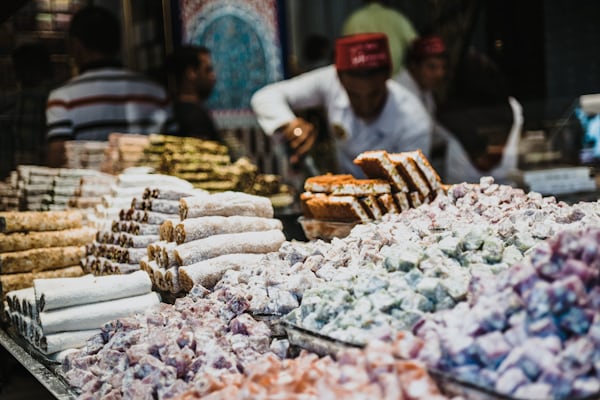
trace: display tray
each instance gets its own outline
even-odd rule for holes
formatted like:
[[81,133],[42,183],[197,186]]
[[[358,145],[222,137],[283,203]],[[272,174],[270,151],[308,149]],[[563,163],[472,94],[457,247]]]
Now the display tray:
[[[496,392],[488,388],[483,387],[470,382],[458,379],[445,372],[428,368],[429,373],[436,382],[444,394],[451,396],[459,396],[465,400],[522,400],[522,399]],[[600,391],[589,396],[581,397],[572,397],[566,398],[563,400],[596,400],[600,399]],[[539,398],[537,399],[527,399],[530,400],[554,400],[554,398]]]
[[342,238],[348,236],[351,231],[361,221],[347,222],[327,221],[302,217],[299,217],[298,220],[308,240],[322,239],[323,240],[329,241],[335,238]]
[[271,337],[276,338],[281,338],[286,337],[286,329],[285,331],[281,318],[284,316],[277,314],[251,314],[254,319],[264,322],[268,325],[272,332]]
[[364,346],[352,343],[341,341],[295,325],[285,320],[281,320],[281,324],[285,330],[289,343],[294,346],[313,352],[321,356],[331,356],[335,359],[339,353],[345,350],[353,348],[363,348]]
[[70,385],[65,381],[61,374],[61,364],[50,359],[38,351],[21,337],[17,335],[12,327],[4,327],[0,332],[0,344],[52,394],[56,399],[63,400],[69,400],[78,398],[77,393],[71,389]]

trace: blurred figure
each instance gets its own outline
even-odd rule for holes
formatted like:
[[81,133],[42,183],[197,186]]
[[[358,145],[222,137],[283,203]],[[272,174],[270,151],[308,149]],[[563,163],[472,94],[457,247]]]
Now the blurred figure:
[[88,6],[78,11],[72,18],[69,29],[70,49],[80,74],[52,92],[48,99],[46,111],[48,147],[48,163],[51,167],[64,165],[64,141],[69,140],[89,140],[106,141],[111,132],[146,134],[155,133],[169,133],[174,131],[172,112],[166,92],[164,88],[140,74],[123,68],[118,60],[121,41],[120,24],[117,18],[107,9],[94,6]]
[[365,5],[361,8],[353,12],[346,20],[342,29],[342,34],[346,35],[359,33],[378,32],[386,34],[388,38],[393,65],[392,72],[392,76],[396,75],[403,69],[404,61],[404,55],[409,43],[418,36],[410,20],[397,10],[387,6],[385,1],[379,0],[364,0]]
[[414,39],[410,44],[406,53],[406,68],[393,78],[417,97],[422,103],[434,122],[431,155],[431,162],[436,170],[440,171],[443,167],[447,140],[446,133],[436,120],[436,104],[434,92],[442,86],[445,81],[447,60],[448,56],[446,47],[442,37],[435,35],[427,35]]
[[444,82],[446,75],[447,56],[448,56],[446,47],[442,38],[436,35],[429,35],[413,40],[409,46],[406,53],[406,68],[399,74],[394,77],[395,80],[409,90],[422,101],[427,111],[433,116],[436,114],[436,105],[434,95],[434,91],[440,88]]
[[167,66],[170,72],[175,75],[176,91],[174,95],[174,107],[175,119],[178,125],[178,136],[187,136],[219,141],[220,137],[212,117],[205,105],[213,90],[216,83],[216,75],[212,61],[210,51],[206,47],[187,45],[176,49],[169,57],[167,61]]
[[10,134],[3,135],[1,150],[2,156],[0,176],[4,177],[19,164],[44,164],[46,155],[46,135],[45,130],[46,122],[45,111],[47,98],[53,83],[53,71],[48,51],[42,43],[28,43],[17,47],[12,54],[12,61],[18,85],[18,91],[12,104],[2,117]]
[[515,97],[510,96],[507,83],[498,67],[485,55],[470,50],[458,71],[453,90],[446,104],[439,109],[438,118],[441,125],[448,129],[448,141],[444,177],[446,183],[478,182],[481,176],[493,176],[498,183],[515,184],[513,173],[517,170],[520,135],[524,121],[522,107]]
[[321,105],[326,109],[329,128],[334,140],[336,156],[339,166],[336,172],[350,173],[357,177],[363,176],[362,170],[353,163],[356,156],[366,150],[384,149],[390,152],[397,152],[421,149],[428,155],[430,146],[431,120],[420,103],[409,91],[390,79],[391,59],[386,35],[379,33],[343,36],[336,41],[336,64],[314,70],[288,80],[268,85],[254,94],[251,104],[261,126],[267,135],[277,134],[289,145],[289,160],[292,165],[301,162],[314,145],[317,133],[314,126],[296,115],[294,110],[304,109]]

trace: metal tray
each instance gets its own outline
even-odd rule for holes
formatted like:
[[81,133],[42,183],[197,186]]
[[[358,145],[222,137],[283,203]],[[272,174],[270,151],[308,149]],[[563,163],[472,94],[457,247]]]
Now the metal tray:
[[0,345],[3,347],[20,363],[57,399],[62,400],[71,400],[79,397],[66,381],[61,374],[61,365],[55,361],[49,359],[34,348],[22,338],[17,335],[13,328],[9,327],[5,329],[0,329]]
[[295,325],[282,319],[281,323],[285,330],[290,344],[299,348],[302,349],[308,350],[321,356],[325,356],[328,355],[336,358],[339,353],[345,350],[353,348],[364,348],[364,346],[357,344],[341,341]]
[[[499,393],[491,389],[477,385],[473,383],[456,378],[449,374],[449,373],[430,368],[428,368],[428,372],[436,382],[443,394],[450,396],[459,396],[465,400],[523,400],[511,396]],[[575,398],[570,397],[563,400],[596,400],[600,399],[600,392],[588,396]],[[537,400],[555,400],[553,399],[534,399]]]

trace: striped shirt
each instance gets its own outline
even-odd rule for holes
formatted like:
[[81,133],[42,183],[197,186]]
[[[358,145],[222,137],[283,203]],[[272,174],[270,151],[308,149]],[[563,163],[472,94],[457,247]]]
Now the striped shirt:
[[47,127],[47,139],[59,138],[67,140],[108,140],[108,135],[113,132],[146,134],[155,133],[170,133],[175,131],[172,108],[165,90],[158,84],[137,73],[120,68],[111,67],[89,70],[73,78],[63,86],[56,89],[50,93],[46,107]]

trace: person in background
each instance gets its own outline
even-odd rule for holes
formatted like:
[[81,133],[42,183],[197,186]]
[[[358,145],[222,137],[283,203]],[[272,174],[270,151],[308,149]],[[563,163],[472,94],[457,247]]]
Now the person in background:
[[202,46],[187,45],[178,48],[170,55],[167,61],[167,68],[174,75],[176,87],[174,98],[174,112],[178,127],[178,135],[219,141],[221,138],[211,115],[205,105],[205,101],[210,97],[216,83],[216,75],[212,61],[210,50]]
[[379,0],[364,0],[365,5],[351,14],[344,23],[342,30],[343,35],[362,33],[375,32],[385,33],[388,38],[391,54],[393,66],[392,71],[392,76],[397,75],[403,68],[404,62],[404,55],[409,43],[418,36],[410,20],[397,10],[387,6],[385,1]]
[[252,98],[251,105],[263,130],[269,135],[277,134],[289,144],[291,165],[299,163],[312,147],[317,135],[313,125],[295,115],[294,110],[322,105],[326,109],[330,131],[333,137],[338,165],[337,172],[350,173],[357,177],[363,176],[362,171],[352,161],[363,151],[382,149],[392,152],[399,152],[420,149],[428,155],[430,146],[431,120],[421,103],[408,91],[390,78],[392,64],[386,35],[379,32],[341,37],[336,41],[335,64],[314,70],[287,80],[268,85],[255,93]]
[[446,183],[472,182],[477,183],[482,176],[492,176],[497,183],[516,185],[514,174],[518,166],[518,148],[524,119],[522,106],[517,99],[511,96],[505,79],[500,70],[487,56],[470,49],[458,70],[454,87],[446,103],[439,108],[438,115],[439,126],[447,128],[447,144],[444,179]]
[[39,165],[44,164],[46,156],[46,141],[45,132],[46,118],[45,113],[46,101],[53,82],[53,71],[48,51],[42,43],[27,43],[16,48],[12,54],[13,67],[18,85],[18,90],[14,100],[8,109],[3,112],[3,122],[8,123],[5,128],[11,133],[2,135],[2,169],[0,176],[4,177],[19,164],[30,164]]
[[64,165],[64,141],[69,140],[87,140],[106,141],[112,132],[145,134],[173,132],[175,127],[169,100],[165,89],[157,83],[151,81],[141,74],[123,68],[118,60],[121,41],[120,25],[118,19],[107,9],[95,6],[88,6],[75,13],[71,21],[69,29],[70,48],[79,74],[49,94],[46,109],[48,149],[48,163],[51,167]]
[[413,40],[408,47],[405,58],[406,68],[393,78],[417,97],[422,103],[434,122],[434,126],[432,140],[431,161],[435,169],[439,171],[443,168],[447,138],[447,133],[436,120],[436,103],[434,95],[435,90],[439,89],[445,81],[448,53],[443,39],[437,35],[426,35]]

